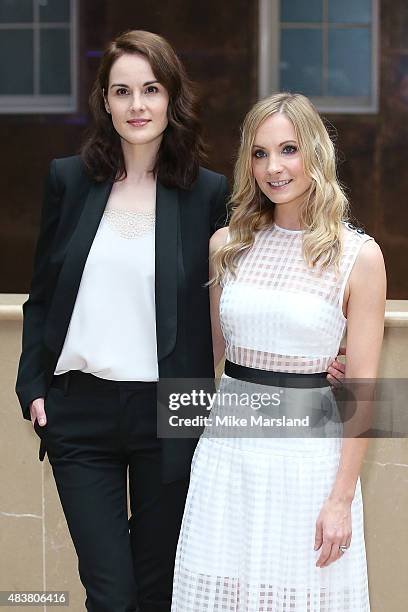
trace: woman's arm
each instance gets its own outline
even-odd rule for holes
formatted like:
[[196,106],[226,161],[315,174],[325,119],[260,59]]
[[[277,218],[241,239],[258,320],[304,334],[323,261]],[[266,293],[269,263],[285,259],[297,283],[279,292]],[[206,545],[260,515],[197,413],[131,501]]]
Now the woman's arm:
[[211,217],[210,221],[211,225],[211,234],[220,228],[222,228],[226,225],[228,216],[227,205],[229,197],[229,192],[227,180],[224,175],[220,175],[220,177],[216,192],[212,202],[211,211]]
[[352,381],[362,379],[361,390],[357,385],[356,410],[352,418],[344,424],[345,434],[343,440],[340,462],[334,485],[328,499],[324,505],[317,521],[315,546],[316,550],[323,546],[316,566],[325,567],[340,557],[339,545],[349,546],[351,539],[351,504],[354,497],[356,485],[368,444],[368,439],[353,437],[364,433],[369,427],[366,416],[370,414],[370,396],[377,373],[383,336],[386,293],[386,277],[383,257],[379,247],[374,241],[368,241],[362,246],[349,279],[349,297],[347,307],[347,347],[346,380]]
[[[225,344],[223,335],[221,329],[219,311],[220,299],[222,291],[222,287],[218,285],[210,286],[209,292],[210,296],[210,305],[211,321],[214,363],[214,369],[216,370],[218,365],[223,357],[225,352]],[[210,247],[209,252],[210,256],[209,273],[210,280],[214,276],[214,271],[211,260],[214,253],[225,244],[228,234],[228,228],[221,228],[214,233],[210,240]]]
[[33,273],[28,300],[23,305],[24,322],[23,327],[22,352],[19,364],[16,386],[16,390],[23,412],[24,418],[30,419],[30,413],[29,406],[32,400],[44,397],[46,387],[44,377],[42,359],[42,346],[45,317],[45,311],[47,288],[47,272],[50,254],[59,216],[59,203],[62,191],[59,185],[56,173],[56,161],[54,160],[51,165],[45,184],[40,230],[35,253]]

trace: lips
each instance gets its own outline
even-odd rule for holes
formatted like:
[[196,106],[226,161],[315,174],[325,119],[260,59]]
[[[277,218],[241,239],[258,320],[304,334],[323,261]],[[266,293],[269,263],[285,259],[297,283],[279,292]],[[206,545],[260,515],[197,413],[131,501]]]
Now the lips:
[[135,127],[142,127],[146,125],[151,120],[143,119],[136,119],[132,120],[128,120],[127,123]]
[[287,180],[273,181],[268,181],[268,185],[273,189],[282,189],[291,183],[293,179],[285,179]]

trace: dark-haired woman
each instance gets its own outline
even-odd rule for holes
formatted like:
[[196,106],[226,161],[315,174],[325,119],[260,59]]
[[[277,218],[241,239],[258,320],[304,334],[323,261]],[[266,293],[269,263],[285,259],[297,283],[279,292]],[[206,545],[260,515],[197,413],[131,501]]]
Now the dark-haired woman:
[[[80,156],[53,160],[46,185],[41,226],[29,299],[24,306],[23,347],[16,388],[25,418],[31,420],[41,439],[40,456],[47,450],[69,529],[79,558],[79,573],[87,594],[86,607],[91,612],[162,612],[170,610],[174,558],[195,440],[158,440],[156,433],[156,385],[159,377],[213,377],[213,362],[207,289],[209,238],[225,217],[226,178],[199,167],[202,149],[191,86],[181,63],[165,39],[144,31],[130,31],[114,40],[105,51],[91,97],[94,125]],[[131,520],[128,525],[126,482],[129,471]]]

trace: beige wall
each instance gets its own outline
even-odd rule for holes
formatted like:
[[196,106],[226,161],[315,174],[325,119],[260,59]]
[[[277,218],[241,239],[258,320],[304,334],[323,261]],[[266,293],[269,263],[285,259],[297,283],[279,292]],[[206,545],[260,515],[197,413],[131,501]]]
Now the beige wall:
[[[3,313],[0,305],[0,416],[2,427],[0,458],[0,566],[0,590],[64,590],[70,592],[70,605],[60,609],[78,612],[84,610],[84,592],[78,577],[76,556],[71,543],[48,460],[41,463],[38,459],[39,439],[33,431],[30,423],[22,419],[19,405],[13,390],[21,342],[21,309],[8,308],[5,302],[21,304],[25,296],[0,296]],[[57,608],[49,607],[51,611]]]
[[[71,593],[69,610],[77,612],[84,609],[84,593],[78,577],[76,566],[77,562],[62,513],[48,461],[41,463],[37,460],[39,441],[29,423],[22,420],[14,389],[21,334],[21,305],[26,296],[9,294],[0,296],[0,416],[2,428],[0,460],[0,590],[67,590]],[[406,612],[406,602],[408,598],[408,530],[406,525],[408,502],[408,439],[372,439],[364,465],[362,479],[365,504],[365,527],[372,612]],[[381,376],[408,378],[408,301],[388,301],[386,330],[381,365]]]

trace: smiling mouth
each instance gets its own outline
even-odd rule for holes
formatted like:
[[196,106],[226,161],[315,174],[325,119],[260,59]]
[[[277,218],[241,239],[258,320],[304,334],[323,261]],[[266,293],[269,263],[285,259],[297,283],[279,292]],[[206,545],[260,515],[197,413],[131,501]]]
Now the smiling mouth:
[[294,179],[286,179],[288,180],[276,181],[268,181],[268,184],[272,187],[276,188],[281,187],[283,187],[289,184]]
[[145,120],[139,119],[141,120],[131,120],[127,121],[127,123],[133,126],[137,127],[141,127],[147,124],[150,120]]

